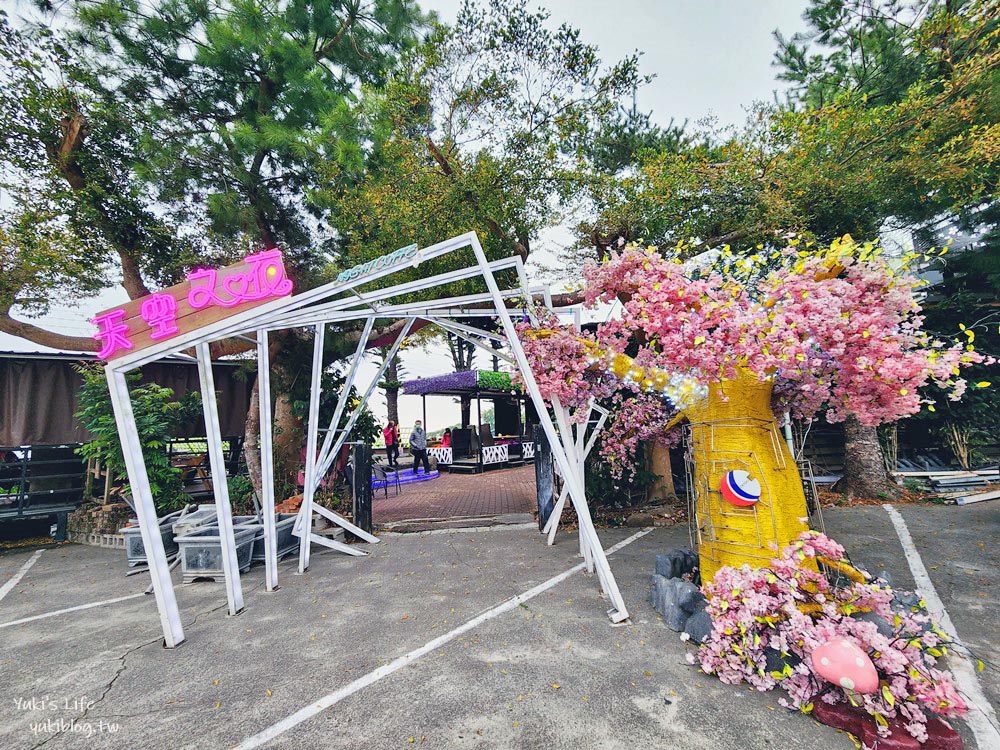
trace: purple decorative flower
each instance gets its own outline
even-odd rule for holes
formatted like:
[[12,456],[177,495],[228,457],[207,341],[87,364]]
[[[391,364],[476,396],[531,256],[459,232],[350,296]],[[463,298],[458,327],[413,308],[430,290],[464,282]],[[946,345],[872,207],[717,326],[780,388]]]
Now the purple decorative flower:
[[403,384],[404,393],[408,395],[423,395],[443,391],[462,390],[475,391],[478,384],[478,373],[474,370],[449,373],[437,376],[408,381]]

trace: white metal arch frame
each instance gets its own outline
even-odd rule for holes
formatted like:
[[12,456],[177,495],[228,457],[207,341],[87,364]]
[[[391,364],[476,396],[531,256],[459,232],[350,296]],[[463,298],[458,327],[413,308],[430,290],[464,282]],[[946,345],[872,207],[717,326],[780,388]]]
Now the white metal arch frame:
[[[229,614],[238,614],[244,607],[235,547],[208,343],[233,336],[253,337],[257,352],[261,463],[267,591],[276,590],[278,583],[274,517],[274,489],[268,333],[276,329],[315,326],[303,501],[295,529],[300,539],[299,571],[307,570],[312,542],[354,555],[367,555],[360,547],[343,544],[311,533],[312,513],[320,513],[370,543],[380,541],[338,515],[312,503],[313,496],[382,375],[376,376],[343,430],[338,429],[346,399],[342,397],[323,441],[319,446],[319,402],[326,324],[365,320],[343,394],[350,388],[376,320],[397,319],[406,321],[391,350],[394,355],[417,318],[437,323],[480,343],[497,336],[448,320],[455,317],[489,316],[499,318],[509,350],[510,360],[520,371],[565,482],[565,492],[578,514],[581,552],[591,570],[596,570],[611,607],[608,613],[613,623],[625,620],[629,615],[590,516],[580,469],[582,441],[574,435],[559,404],[553,404],[561,429],[553,423],[520,343],[505,299],[540,296],[551,310],[551,296],[547,287],[529,288],[520,257],[489,262],[475,233],[468,233],[419,250],[414,264],[469,247],[475,255],[475,265],[382,289],[359,293],[358,289],[399,269],[399,265],[384,267],[353,280],[336,281],[290,297],[281,298],[112,361],[105,368],[130,483],[149,565],[166,647],[172,648],[184,641],[184,633],[162,541],[125,376],[130,370],[193,347],[197,355],[215,502],[220,530]],[[393,299],[478,276],[485,281],[488,292],[419,302],[392,303]],[[501,290],[494,273],[512,268],[520,279],[518,288]]]

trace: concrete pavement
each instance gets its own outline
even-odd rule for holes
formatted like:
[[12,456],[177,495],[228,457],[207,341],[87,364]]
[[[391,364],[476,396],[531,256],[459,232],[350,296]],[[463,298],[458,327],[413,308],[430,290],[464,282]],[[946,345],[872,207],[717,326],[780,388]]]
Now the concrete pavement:
[[[487,531],[387,536],[368,559],[318,552],[306,576],[294,575],[294,560],[280,564],[281,589],[265,594],[260,566],[244,577],[247,611],[234,618],[226,617],[224,586],[206,583],[177,588],[188,641],[176,650],[163,650],[153,598],[140,597],[4,628],[3,623],[75,606],[136,594],[148,585],[148,575],[125,578],[124,553],[70,545],[46,550],[0,605],[0,748],[228,748],[276,725],[303,708],[579,563],[575,537],[561,534],[552,548],[533,529],[501,527]],[[632,616],[632,625],[611,627],[594,577],[577,572],[522,605],[485,622],[269,740],[267,748],[654,748],[852,748],[846,736],[777,706],[778,695],[723,685],[684,662],[688,647],[666,628],[645,599],[654,553],[689,544],[685,527],[656,528],[612,555],[611,562]],[[988,657],[998,646],[997,538],[1000,504],[962,507],[903,506],[901,510],[934,583],[960,634],[970,647]],[[897,587],[912,585],[902,550],[886,512],[878,506],[827,511],[827,528],[861,562],[890,570]],[[8,580],[32,553],[24,551],[0,557],[0,584]],[[1000,689],[995,667],[979,675],[985,692],[995,705]],[[606,547],[630,537],[635,530],[601,530]]]

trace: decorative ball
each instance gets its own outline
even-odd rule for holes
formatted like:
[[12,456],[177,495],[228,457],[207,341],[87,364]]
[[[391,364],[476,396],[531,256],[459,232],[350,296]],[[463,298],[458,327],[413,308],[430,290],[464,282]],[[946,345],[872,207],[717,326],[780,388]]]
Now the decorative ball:
[[761,494],[761,486],[759,481],[751,477],[747,471],[741,470],[734,470],[728,472],[722,479],[720,489],[724,499],[733,505],[740,507],[747,507],[752,506],[759,501]]
[[828,681],[841,687],[861,693],[875,693],[879,685],[879,678],[875,666],[867,654],[856,643],[843,637],[839,637],[818,646],[811,654],[812,667],[815,672]]

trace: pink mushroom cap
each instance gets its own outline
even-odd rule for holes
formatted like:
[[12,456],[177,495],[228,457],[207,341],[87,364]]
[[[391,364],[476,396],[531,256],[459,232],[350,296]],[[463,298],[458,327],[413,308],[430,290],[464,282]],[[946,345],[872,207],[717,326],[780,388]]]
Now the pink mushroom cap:
[[838,637],[819,646],[812,651],[811,657],[813,670],[826,680],[841,687],[861,693],[875,693],[879,685],[879,677],[874,664],[867,654],[855,643],[843,637]]

